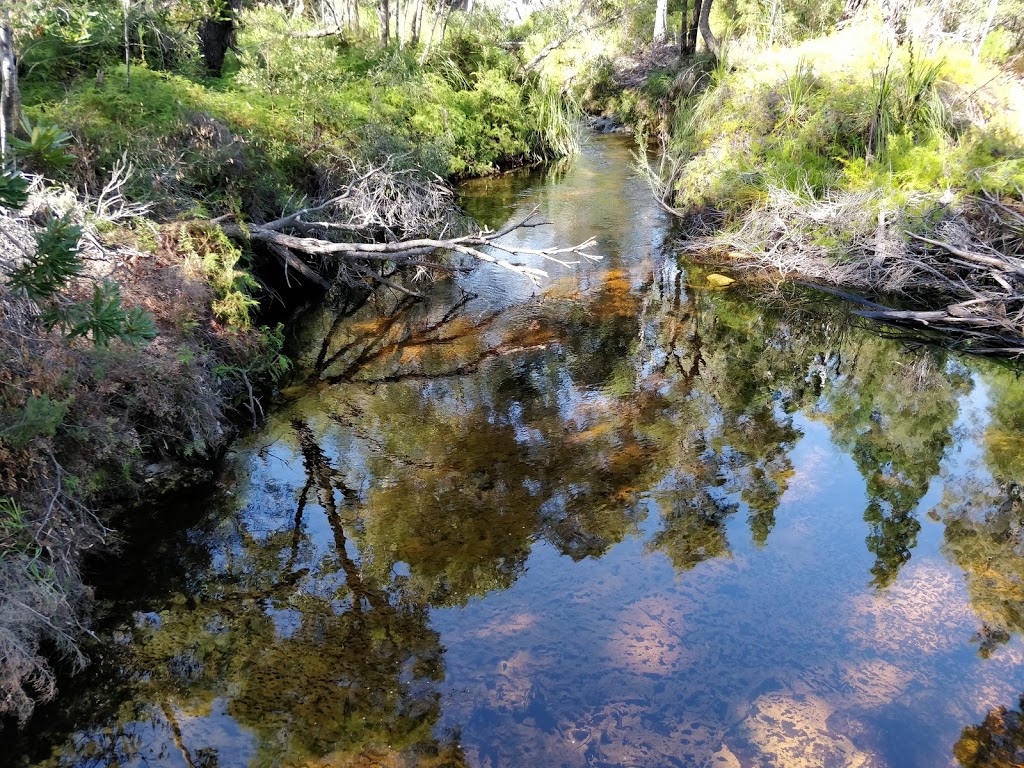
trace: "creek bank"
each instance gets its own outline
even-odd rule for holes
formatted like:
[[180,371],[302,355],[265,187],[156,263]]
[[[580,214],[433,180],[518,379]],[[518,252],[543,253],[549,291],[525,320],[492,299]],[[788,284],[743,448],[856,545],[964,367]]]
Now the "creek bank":
[[[369,39],[336,40],[297,36],[282,10],[262,8],[243,14],[238,53],[218,80],[194,75],[185,57],[175,61],[118,63],[116,46],[106,60],[98,50],[77,48],[48,27],[27,22],[15,39],[31,42],[22,87],[25,113],[32,124],[70,129],[71,164],[50,167],[45,152],[31,168],[34,192],[26,207],[1,211],[0,227],[30,248],[2,252],[6,271],[17,267],[54,213],[82,230],[75,246],[86,268],[66,285],[60,300],[86,300],[95,283],[112,281],[125,307],[137,307],[151,315],[158,336],[147,345],[97,344],[47,329],[38,306],[0,280],[0,716],[25,720],[35,703],[56,693],[51,657],[85,663],[76,643],[86,630],[92,595],[80,572],[85,554],[109,549],[114,527],[137,505],[150,506],[156,496],[202,484],[238,432],[262,417],[261,399],[288,373],[284,324],[268,321],[329,292],[333,298],[401,280],[387,259],[355,263],[309,258],[226,236],[216,223],[271,222],[304,208],[320,206],[319,229],[296,234],[367,244],[448,233],[467,227],[446,181],[554,158],[574,148],[574,128],[569,110],[500,46],[503,29],[482,15],[453,23],[431,59],[418,63],[415,51],[381,47]],[[28,61],[56,44],[67,55]],[[360,194],[337,198],[357,180]],[[431,264],[429,278],[446,271],[445,265]]]
[[1024,351],[1024,133],[1024,86],[1009,64],[1002,68],[979,59],[972,50],[934,37],[930,27],[900,38],[886,21],[866,12],[834,32],[766,49],[750,35],[729,40],[717,61],[697,56],[680,61],[674,47],[607,63],[588,82],[585,103],[602,128],[618,121],[630,126],[641,140],[659,141],[661,151],[646,173],[664,207],[676,217],[680,232],[678,244],[693,260],[774,283],[799,280],[837,289],[861,303],[863,315],[877,321],[942,333],[949,341],[975,353],[1017,357]]
[[732,54],[706,77],[706,88],[678,102],[665,155],[650,177],[665,205],[677,215],[684,234],[679,243],[693,258],[723,261],[735,272],[754,272],[779,281],[804,280],[862,295],[863,316],[881,322],[940,331],[961,347],[976,353],[1017,357],[1024,351],[1024,203],[1021,198],[1024,181],[1024,88],[1015,74],[975,60],[966,48],[942,44],[924,34],[898,42],[886,24],[865,16],[836,32],[785,48]]

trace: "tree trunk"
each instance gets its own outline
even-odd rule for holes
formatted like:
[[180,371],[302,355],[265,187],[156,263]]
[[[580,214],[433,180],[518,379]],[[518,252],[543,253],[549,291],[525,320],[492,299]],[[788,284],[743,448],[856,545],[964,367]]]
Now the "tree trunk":
[[849,21],[861,11],[867,4],[867,0],[846,0],[841,18],[841,21]]
[[419,44],[420,40],[424,9],[424,0],[415,0],[412,25],[411,42],[414,46]]
[[12,32],[9,19],[9,12],[5,10],[5,18],[0,24],[0,164],[7,156],[7,134],[20,132],[21,118],[21,100],[16,66]]
[[380,24],[380,40],[382,46],[387,46],[390,39],[390,9],[389,0],[379,0],[377,8],[377,13]]
[[707,49],[716,59],[719,58],[721,50],[719,42],[710,29],[709,20],[709,15],[713,0],[703,0],[699,20],[699,28]]
[[445,6],[442,19],[440,37],[438,41],[438,47],[443,46],[447,27],[450,18],[452,7],[449,0],[445,0]]
[[403,13],[403,7],[402,0],[395,0],[395,15],[396,37],[400,51],[404,46],[404,25],[405,19]]
[[990,0],[988,12],[986,20],[981,30],[974,52],[974,60],[979,61],[981,51],[983,44],[991,29],[994,18],[998,5],[998,0]]
[[689,30],[690,26],[689,11],[689,5],[688,0],[682,0],[682,10],[678,44],[680,51],[680,57],[685,56],[693,52],[689,48]]
[[441,15],[445,12],[443,8],[435,8],[434,16],[424,49],[419,58],[419,63],[422,65],[426,60],[430,53],[438,23],[441,19]]
[[217,15],[206,19],[201,23],[199,32],[201,49],[205,65],[209,74],[214,77],[220,77],[222,73],[223,62],[228,49],[234,44],[235,22],[235,14],[240,9],[241,0],[230,0],[223,5],[223,10]]
[[126,69],[126,90],[131,91],[131,63],[129,31],[129,22],[130,0],[124,0],[123,5],[123,31],[124,57]]
[[667,37],[667,0],[656,0],[656,12],[653,36],[653,42],[656,47],[664,44]]
[[[699,22],[701,11],[704,0],[694,0],[692,20],[688,28],[688,48],[690,53],[695,53],[696,51]],[[710,3],[711,0],[706,0]]]

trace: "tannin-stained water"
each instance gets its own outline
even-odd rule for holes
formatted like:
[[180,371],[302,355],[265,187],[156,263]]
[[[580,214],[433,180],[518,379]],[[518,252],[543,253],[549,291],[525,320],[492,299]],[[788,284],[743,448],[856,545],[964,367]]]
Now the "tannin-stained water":
[[235,447],[213,499],[181,503],[179,529],[137,534],[124,553],[103,567],[95,664],[19,736],[6,735],[9,764],[43,766],[647,766],[875,766],[1016,765],[1024,752],[1019,697],[1024,688],[1024,519],[1018,482],[1024,481],[1024,384],[1005,368],[894,340],[857,327],[841,309],[808,303],[776,309],[737,290],[713,291],[666,246],[669,223],[632,170],[631,145],[620,138],[594,137],[570,166],[467,184],[462,199],[472,214],[495,227],[538,206],[547,227],[521,230],[510,237],[537,249],[597,238],[602,262],[550,270],[539,289],[505,271],[486,267],[434,287],[427,302],[383,296],[358,307],[323,307],[302,326],[297,383],[272,403],[264,426]]

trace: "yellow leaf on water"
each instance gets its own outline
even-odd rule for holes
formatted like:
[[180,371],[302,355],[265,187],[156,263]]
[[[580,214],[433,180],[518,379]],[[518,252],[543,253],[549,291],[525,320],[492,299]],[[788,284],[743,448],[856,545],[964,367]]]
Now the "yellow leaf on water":
[[707,275],[707,281],[717,287],[725,287],[735,282],[734,279],[724,275],[716,273]]

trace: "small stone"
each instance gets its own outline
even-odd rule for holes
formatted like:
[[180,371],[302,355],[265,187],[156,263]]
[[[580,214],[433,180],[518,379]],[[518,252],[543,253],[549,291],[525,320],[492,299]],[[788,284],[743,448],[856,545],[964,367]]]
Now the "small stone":
[[710,273],[706,278],[709,283],[717,287],[725,287],[735,283],[734,279],[724,275],[716,273]]

